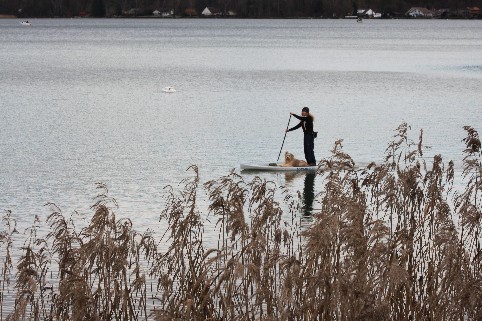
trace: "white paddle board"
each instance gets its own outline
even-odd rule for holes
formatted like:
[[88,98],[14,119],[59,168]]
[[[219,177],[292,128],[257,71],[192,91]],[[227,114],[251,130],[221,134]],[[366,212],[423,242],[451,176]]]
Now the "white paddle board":
[[294,171],[298,172],[309,171],[316,171],[318,167],[318,166],[295,167],[274,166],[270,166],[269,164],[253,165],[245,164],[241,164],[240,166],[241,170],[260,171]]

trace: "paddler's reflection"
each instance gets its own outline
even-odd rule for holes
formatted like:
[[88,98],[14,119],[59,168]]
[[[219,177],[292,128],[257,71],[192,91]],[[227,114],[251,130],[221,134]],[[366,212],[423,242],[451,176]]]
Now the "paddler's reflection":
[[314,188],[316,173],[306,173],[304,180],[303,197],[303,212],[305,216],[311,216],[313,208],[313,204],[315,196]]
[[296,178],[301,179],[300,176],[304,176],[304,180],[303,191],[301,196],[302,200],[302,208],[304,216],[311,216],[313,211],[313,204],[315,197],[314,185],[315,185],[316,172],[286,172],[285,175],[285,184],[292,186]]

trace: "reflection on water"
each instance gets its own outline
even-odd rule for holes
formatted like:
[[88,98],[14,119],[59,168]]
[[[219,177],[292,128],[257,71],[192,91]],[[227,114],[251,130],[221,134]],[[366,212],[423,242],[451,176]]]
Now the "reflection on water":
[[294,185],[296,181],[300,182],[303,175],[303,187],[301,196],[302,202],[302,206],[303,220],[311,217],[314,209],[313,205],[315,198],[315,180],[317,175],[316,172],[286,172],[285,175],[285,183],[288,185]]
[[303,172],[286,172],[285,175],[285,182],[287,185],[293,183],[296,177],[299,176],[303,175]]
[[303,212],[304,216],[311,216],[313,209],[313,203],[315,196],[314,188],[315,186],[315,181],[316,173],[306,173],[304,180],[303,195]]

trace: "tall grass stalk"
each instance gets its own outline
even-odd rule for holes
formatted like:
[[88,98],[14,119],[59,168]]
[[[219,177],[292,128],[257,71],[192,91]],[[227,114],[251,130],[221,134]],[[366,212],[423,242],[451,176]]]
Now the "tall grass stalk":
[[13,268],[11,253],[13,238],[14,233],[17,233],[16,226],[16,220],[12,216],[12,212],[9,210],[7,210],[2,218],[2,221],[6,229],[0,232],[0,243],[3,247],[4,257],[2,262],[1,279],[0,306],[0,320],[3,320],[4,309],[5,292],[10,283],[10,274]]
[[[80,230],[51,203],[50,232],[45,240],[36,236],[38,222],[31,228],[17,267],[15,308],[7,319],[98,320],[388,320],[482,320],[481,223],[482,168],[480,137],[473,127],[465,127],[466,133],[462,177],[458,177],[453,161],[445,162],[440,154],[429,160],[424,157],[423,132],[419,133],[417,142],[411,139],[411,127],[403,123],[396,130],[392,141],[386,149],[384,162],[360,168],[344,150],[342,140],[335,142],[330,156],[321,161],[317,174],[322,185],[318,199],[322,209],[313,214],[309,225],[301,226],[302,199],[270,181],[256,177],[249,181],[234,171],[201,185],[197,166],[190,166],[191,176],[176,187],[166,187],[166,205],[160,216],[163,226],[168,226],[159,243],[149,232],[142,234],[135,231],[130,220],[116,218],[117,203],[108,196],[107,186],[100,184],[90,223]],[[2,276],[2,292],[13,264],[9,255],[4,261]],[[9,250],[12,227],[8,225],[0,240]],[[214,225],[215,230],[207,234],[219,236],[217,242],[205,242],[206,229]],[[53,280],[46,280],[47,270],[58,271]],[[461,191],[456,188],[462,180],[466,185]],[[151,281],[156,285],[152,290],[147,286]],[[5,220],[12,222],[9,213]]]

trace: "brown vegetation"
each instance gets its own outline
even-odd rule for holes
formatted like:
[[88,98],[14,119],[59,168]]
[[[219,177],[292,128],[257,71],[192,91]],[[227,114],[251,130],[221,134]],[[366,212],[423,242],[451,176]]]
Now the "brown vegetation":
[[[105,186],[99,185],[101,192],[93,208],[94,214],[89,225],[79,231],[53,204],[48,221],[52,230],[45,240],[36,237],[37,223],[31,228],[20,259],[16,265],[16,305],[6,320],[32,319],[67,320],[136,320],[152,318],[159,320],[482,320],[481,212],[482,181],[481,144],[477,130],[466,126],[463,179],[466,184],[464,191],[455,192],[453,186],[456,179],[453,162],[444,163],[439,154],[428,165],[422,157],[422,131],[417,145],[409,139],[409,126],[402,124],[387,149],[384,163],[357,170],[351,157],[343,152],[341,141],[336,142],[330,157],[321,161],[319,173],[325,182],[319,198],[322,207],[308,227],[299,227],[300,202],[286,190],[258,177],[247,183],[236,171],[200,186],[197,168],[193,166],[194,177],[185,181],[182,190],[168,188],[166,206],[160,217],[169,225],[159,245],[150,233],[137,234],[128,219],[117,220],[114,213],[115,201],[108,197]],[[9,252],[16,225],[8,211],[4,219],[6,226],[0,237],[7,254],[3,261],[1,288],[5,288],[13,267]],[[207,220],[215,220],[219,236],[217,246],[210,247],[202,240]],[[202,188],[208,193],[209,215],[199,211]],[[149,289],[150,281],[157,286]]]

